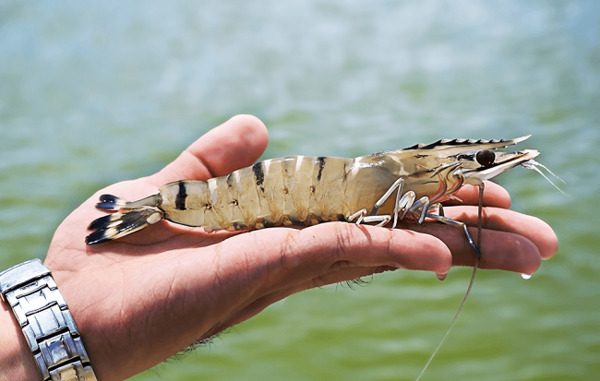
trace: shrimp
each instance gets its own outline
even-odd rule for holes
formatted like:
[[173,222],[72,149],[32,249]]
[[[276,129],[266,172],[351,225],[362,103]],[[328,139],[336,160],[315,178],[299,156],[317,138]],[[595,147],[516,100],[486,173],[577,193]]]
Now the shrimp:
[[[179,224],[203,228],[207,231],[221,230],[238,231],[283,226],[308,226],[329,221],[342,221],[359,224],[373,224],[395,228],[399,221],[406,220],[424,223],[427,219],[462,228],[467,239],[476,256],[472,274],[467,290],[452,321],[417,378],[419,380],[444,342],[462,309],[472,288],[479,262],[482,224],[483,182],[517,166],[535,170],[556,187],[537,167],[541,167],[555,175],[535,159],[540,151],[529,149],[511,152],[496,151],[528,139],[530,135],[512,139],[491,140],[443,139],[430,144],[418,144],[404,149],[382,152],[355,158],[290,156],[262,161],[235,171],[228,175],[205,180],[182,180],[167,184],[160,188],[158,193],[130,203],[114,195],[103,194],[95,207],[113,213],[94,220],[88,228],[94,231],[86,237],[86,244],[91,245],[122,238],[164,219]],[[478,238],[474,241],[465,223],[443,216],[442,202],[451,198],[465,184],[479,185]]]
[[102,195],[96,207],[113,213],[94,220],[89,227],[93,232],[86,237],[86,243],[92,245],[120,238],[143,229],[163,219],[179,224],[203,228],[207,231],[222,230],[236,231],[258,229],[279,226],[308,226],[329,221],[339,221],[395,227],[400,220],[416,221],[421,224],[427,219],[462,227],[471,246],[479,257],[480,253],[464,223],[443,216],[441,202],[450,198],[464,184],[482,185],[484,181],[519,165],[537,170],[538,163],[533,159],[539,155],[539,151],[529,149],[512,152],[495,151],[525,141],[529,136],[505,140],[443,139],[430,144],[418,144],[404,149],[382,152],[355,158],[290,156],[262,161],[235,171],[228,175],[204,180],[182,180],[163,185],[158,193],[130,203],[114,195]]

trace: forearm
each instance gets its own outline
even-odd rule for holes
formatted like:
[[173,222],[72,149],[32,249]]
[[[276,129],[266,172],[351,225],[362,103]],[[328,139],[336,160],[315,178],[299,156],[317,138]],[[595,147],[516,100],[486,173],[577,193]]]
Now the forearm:
[[40,374],[37,368],[25,338],[12,312],[6,302],[0,302],[0,381],[9,380],[36,380],[41,378]]

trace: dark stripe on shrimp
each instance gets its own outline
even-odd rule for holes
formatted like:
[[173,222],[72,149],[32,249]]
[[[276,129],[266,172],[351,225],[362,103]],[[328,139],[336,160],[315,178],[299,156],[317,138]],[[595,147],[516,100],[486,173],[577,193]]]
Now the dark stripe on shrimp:
[[177,196],[176,194],[175,206],[177,210],[186,210],[186,206],[185,203],[187,196],[186,187],[184,182],[182,181],[183,182],[179,182],[179,186]]
[[319,157],[318,156],[317,161],[319,167],[317,177],[317,181],[320,181],[325,164],[326,157]]
[[226,176],[226,183],[228,187],[229,188],[233,188],[234,184],[234,179],[231,173]]
[[264,193],[264,186],[263,188],[264,179],[264,175],[263,162],[257,162],[252,166],[252,170],[254,174],[256,182],[256,184]]

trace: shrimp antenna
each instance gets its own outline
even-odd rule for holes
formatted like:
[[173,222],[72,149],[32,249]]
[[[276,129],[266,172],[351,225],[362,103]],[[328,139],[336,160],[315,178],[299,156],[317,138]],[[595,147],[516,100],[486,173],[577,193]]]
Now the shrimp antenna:
[[419,381],[436,355],[439,350],[449,334],[451,330],[455,324],[459,315],[460,314],[467,299],[470,294],[474,281],[479,262],[479,258],[480,257],[476,256],[475,264],[473,270],[469,284],[466,292],[461,302],[459,307],[445,333],[432,353],[427,362],[415,380],[415,381]]
[[450,324],[434,350],[430,356],[427,362],[415,380],[415,381],[419,381],[443,344],[456,322],[459,315],[460,314],[471,291],[479,264],[481,249],[482,214],[483,200],[484,183],[479,184],[478,220],[478,225],[477,248],[479,251],[475,257],[475,261],[469,284],[457,311],[456,312]]
[[535,171],[543,177],[561,193],[566,196],[566,193],[562,190],[545,174],[541,171],[538,167],[542,168],[555,178],[562,182],[566,184],[567,183],[563,180],[544,165],[532,159],[520,164],[527,169],[530,169]]

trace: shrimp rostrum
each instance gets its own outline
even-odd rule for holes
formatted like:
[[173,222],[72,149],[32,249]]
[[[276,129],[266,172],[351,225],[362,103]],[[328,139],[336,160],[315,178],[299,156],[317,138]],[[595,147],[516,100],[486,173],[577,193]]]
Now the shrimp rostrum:
[[464,223],[443,216],[440,203],[449,198],[464,184],[481,185],[484,180],[490,179],[518,165],[536,170],[541,165],[533,159],[540,153],[536,150],[526,149],[521,151],[507,152],[496,150],[522,142],[530,136],[506,140],[468,140],[464,139],[442,140],[426,145],[420,144],[403,149],[378,153],[354,158],[290,156],[262,161],[223,176],[202,181],[196,180],[182,180],[167,184],[160,188],[158,193],[131,203],[113,195],[101,195],[97,208],[114,213],[95,219],[88,228],[94,231],[86,238],[87,244],[95,244],[120,238],[140,230],[163,219],[179,224],[203,228],[208,231],[219,230],[247,230],[290,225],[307,226],[329,221],[338,221],[394,227],[403,219],[422,223],[427,219],[462,227],[471,246],[479,253]]

